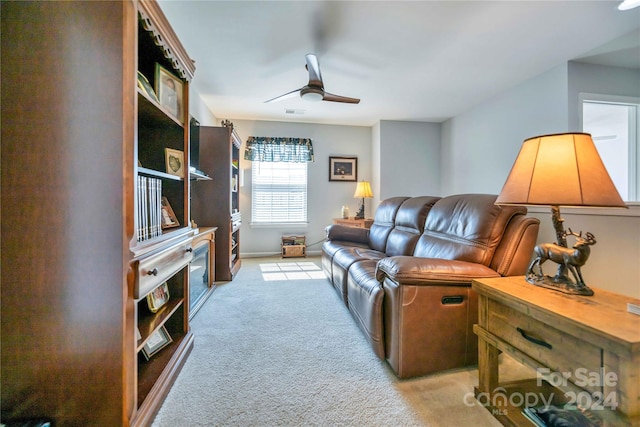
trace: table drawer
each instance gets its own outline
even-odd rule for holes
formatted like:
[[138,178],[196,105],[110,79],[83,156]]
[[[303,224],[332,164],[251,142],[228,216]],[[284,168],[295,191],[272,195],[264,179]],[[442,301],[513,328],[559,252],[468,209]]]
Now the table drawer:
[[191,240],[184,241],[158,253],[144,258],[139,261],[136,272],[136,280],[134,294],[135,299],[143,298],[147,294],[187,265],[192,261],[193,256]]
[[601,391],[601,386],[588,379],[590,375],[599,375],[602,362],[601,349],[594,345],[534,319],[523,313],[490,299],[488,315],[488,331],[539,362],[543,366],[547,366],[551,371],[562,373],[568,380],[581,388],[592,392]]
[[347,226],[351,227],[360,228],[365,228],[364,222],[355,221],[351,220],[335,220],[334,222],[339,225]]

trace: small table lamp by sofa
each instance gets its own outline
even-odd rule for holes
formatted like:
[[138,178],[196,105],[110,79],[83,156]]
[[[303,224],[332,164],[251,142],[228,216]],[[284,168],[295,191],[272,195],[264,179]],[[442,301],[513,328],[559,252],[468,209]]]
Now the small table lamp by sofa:
[[364,198],[372,198],[373,196],[371,188],[370,183],[366,181],[357,182],[357,186],[353,198],[362,198],[361,204],[359,210],[355,216],[356,219],[364,219],[365,215]]
[[[557,244],[541,244],[534,247],[535,256],[527,272],[526,279],[529,283],[571,294],[586,295],[593,295],[593,291],[584,283],[580,269],[585,263],[590,253],[590,246],[596,243],[595,238],[591,233],[582,234],[564,230],[563,220],[560,216],[559,206],[580,207],[614,207],[627,208],[604,166],[590,135],[585,133],[567,133],[539,136],[525,140],[518,156],[495,204],[522,205],[543,205],[551,207],[552,219],[557,239]],[[557,274],[553,277],[543,274],[541,266],[548,259],[558,264]],[[572,248],[568,248],[566,238],[569,234],[577,238]],[[569,270],[574,280],[568,277]]]

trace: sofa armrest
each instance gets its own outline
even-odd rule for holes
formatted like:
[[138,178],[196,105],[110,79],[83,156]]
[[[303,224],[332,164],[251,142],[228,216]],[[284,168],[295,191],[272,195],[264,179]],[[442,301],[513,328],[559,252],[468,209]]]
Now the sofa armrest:
[[409,256],[394,256],[382,259],[377,263],[376,275],[377,281],[383,281],[386,277],[397,283],[423,286],[455,284],[470,284],[474,278],[501,277],[497,272],[484,265],[463,261],[432,258],[424,258]]
[[338,224],[334,224],[326,227],[325,230],[327,240],[336,240],[345,241],[364,244],[368,244],[369,230],[363,228],[351,227]]

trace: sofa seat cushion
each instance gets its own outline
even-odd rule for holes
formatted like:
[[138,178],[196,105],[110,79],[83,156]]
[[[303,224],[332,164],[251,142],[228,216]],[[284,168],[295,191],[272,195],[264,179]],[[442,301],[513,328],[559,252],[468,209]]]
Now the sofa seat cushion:
[[369,247],[365,244],[353,242],[339,241],[325,241],[322,246],[322,252],[327,255],[332,259],[338,251],[347,248],[359,248],[366,249]]
[[384,258],[385,254],[376,250],[358,247],[346,247],[335,253],[332,263],[332,283],[337,292],[342,296],[344,304],[348,306],[347,291],[347,279],[348,271],[352,264],[359,261],[370,260],[378,260]]
[[354,262],[366,260],[374,260],[376,261],[386,257],[385,253],[371,249],[359,247],[344,247],[343,249],[335,253],[333,259],[334,268],[337,266],[345,270],[347,270]]
[[355,241],[327,240],[322,244],[321,259],[322,268],[327,277],[331,279],[333,272],[332,264],[335,253],[345,248],[354,247],[360,247],[364,248],[368,247],[366,243]]
[[500,276],[497,272],[486,266],[479,264],[463,261],[434,258],[422,258],[410,256],[397,256],[383,259],[377,264],[376,279],[381,282],[386,278],[400,284],[423,285],[421,286],[454,284],[470,285],[473,279],[479,278],[496,277]]
[[384,341],[383,318],[382,314],[384,291],[380,282],[377,281],[375,275],[377,261],[373,260],[357,261],[349,268],[347,283],[347,287],[348,307],[353,317],[371,346],[375,354],[382,359],[385,359],[384,348]]
[[327,240],[323,243],[321,261],[323,270],[330,279],[333,275],[333,270],[332,265],[333,257],[336,252],[346,247],[368,247],[369,235],[369,230],[353,227],[349,227],[338,224],[333,224],[325,228],[326,238]]

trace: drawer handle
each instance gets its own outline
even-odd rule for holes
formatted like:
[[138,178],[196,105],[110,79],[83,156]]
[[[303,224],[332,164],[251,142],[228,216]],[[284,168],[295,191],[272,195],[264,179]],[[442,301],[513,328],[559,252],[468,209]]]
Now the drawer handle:
[[519,327],[517,327],[517,331],[522,335],[522,337],[531,342],[538,345],[545,347],[549,349],[552,349],[552,345],[541,339],[538,339],[531,336],[527,334],[528,333]]
[[193,250],[194,249],[190,247],[186,249],[187,254],[188,253],[191,253]]
[[157,276],[158,272],[158,270],[159,269],[155,268],[154,269],[147,272],[147,275],[150,275]]

